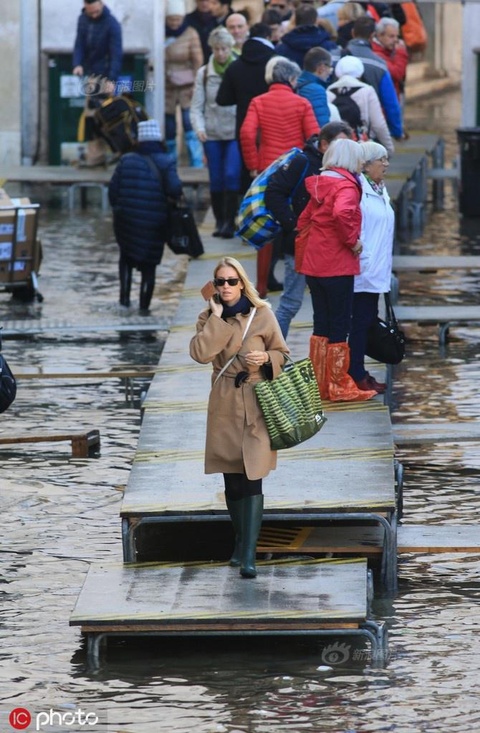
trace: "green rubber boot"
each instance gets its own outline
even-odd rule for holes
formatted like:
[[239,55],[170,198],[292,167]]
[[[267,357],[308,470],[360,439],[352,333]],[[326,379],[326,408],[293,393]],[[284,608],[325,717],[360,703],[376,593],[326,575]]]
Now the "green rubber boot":
[[255,563],[257,541],[261,526],[262,520],[264,498],[262,494],[246,497],[242,502],[244,506],[242,544],[242,558],[240,570],[241,576],[245,578],[255,578],[257,574]]
[[244,515],[244,499],[236,500],[234,501],[226,499],[227,508],[231,518],[235,533],[235,543],[234,550],[229,562],[230,566],[235,567],[239,567],[241,563],[242,551],[243,517]]

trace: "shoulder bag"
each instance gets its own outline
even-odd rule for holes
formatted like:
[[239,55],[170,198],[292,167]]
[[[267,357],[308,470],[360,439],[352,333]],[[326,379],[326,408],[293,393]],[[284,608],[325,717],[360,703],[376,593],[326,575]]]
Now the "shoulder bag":
[[254,388],[268,430],[272,450],[286,449],[302,443],[315,435],[322,427],[326,420],[323,412],[320,394],[312,363],[308,357],[295,363],[289,356],[285,355],[288,362],[279,376],[272,380],[267,380],[257,383]]
[[[193,258],[197,258],[204,253],[203,244],[199,234],[193,214],[187,203],[183,200],[177,204],[167,204],[168,209],[168,213],[166,237],[166,245],[176,254],[184,254]],[[165,186],[165,178],[158,167],[149,156],[142,156],[146,161],[155,177]]]
[[370,326],[367,336],[366,355],[378,362],[382,363],[395,365],[400,363],[405,356],[405,335],[399,328],[391,302],[389,294],[384,293],[386,313],[385,320],[379,319]]

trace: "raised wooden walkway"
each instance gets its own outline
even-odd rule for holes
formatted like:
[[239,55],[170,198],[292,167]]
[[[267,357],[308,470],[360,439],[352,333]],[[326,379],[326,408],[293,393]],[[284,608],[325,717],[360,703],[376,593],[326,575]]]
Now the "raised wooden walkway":
[[[139,443],[121,507],[124,566],[91,566],[71,620],[87,637],[90,657],[98,662],[100,640],[106,636],[134,634],[326,634],[371,633],[372,650],[385,648],[385,636],[380,624],[371,619],[368,604],[371,591],[366,557],[376,557],[381,565],[381,581],[393,593],[397,583],[397,522],[401,488],[395,482],[394,444],[388,409],[383,405],[381,396],[362,404],[324,404],[327,423],[317,436],[302,446],[279,453],[278,468],[264,481],[265,513],[259,550],[275,556],[271,562],[260,563],[258,577],[252,582],[240,579],[237,571],[226,564],[234,540],[224,501],[222,477],[203,474],[204,435],[211,368],[190,362],[188,346],[202,302],[199,292],[221,255],[230,254],[240,259],[253,278],[256,254],[235,240],[229,242],[205,237],[207,255],[190,263],[183,295],[158,368],[144,402]],[[407,145],[397,169],[400,194],[415,207],[426,200],[426,150],[433,150],[437,137],[424,136],[417,147]],[[311,302],[307,296],[295,324],[310,324],[310,328],[292,328],[288,343],[294,359],[307,355],[311,323]],[[331,561],[305,560],[304,555],[358,554],[363,557]],[[201,562],[198,566],[186,561],[194,556]],[[303,558],[291,561],[299,551]]]

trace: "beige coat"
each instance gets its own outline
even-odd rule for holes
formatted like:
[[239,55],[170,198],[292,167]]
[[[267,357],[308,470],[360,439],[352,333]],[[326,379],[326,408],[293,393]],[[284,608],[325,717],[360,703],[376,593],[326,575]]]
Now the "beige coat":
[[[203,63],[203,55],[199,35],[195,29],[188,26],[185,31],[172,42],[167,42],[165,49],[165,113],[174,114],[178,104],[183,110],[190,107],[193,91],[195,78],[198,70]],[[191,70],[192,80],[189,84],[178,86],[171,83],[171,76],[178,72],[183,72]]]
[[[205,462],[205,473],[245,473],[251,481],[268,476],[269,471],[276,468],[276,452],[271,450],[269,438],[263,416],[254,392],[254,384],[264,379],[263,368],[247,366],[243,355],[253,350],[263,350],[268,352],[271,360],[274,378],[280,374],[284,361],[283,353],[290,353],[273,312],[267,307],[259,307],[255,315],[242,345],[241,340],[249,315],[239,314],[225,321],[205,310],[200,313],[196,327],[196,334],[190,342],[190,356],[201,364],[213,363],[212,386],[208,405]],[[234,378],[241,371],[248,371],[251,377],[238,388],[235,387]],[[240,350],[239,355],[215,384],[216,376],[229,359]]]

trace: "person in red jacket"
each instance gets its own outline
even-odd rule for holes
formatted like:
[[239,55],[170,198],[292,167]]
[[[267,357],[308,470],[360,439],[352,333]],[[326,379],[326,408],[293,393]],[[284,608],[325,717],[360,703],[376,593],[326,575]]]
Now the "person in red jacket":
[[403,99],[407,65],[409,61],[408,51],[403,41],[399,39],[400,25],[394,18],[384,17],[376,25],[376,33],[372,40],[371,45],[372,50],[381,58],[385,61],[392,78],[397,95],[401,104],[403,104]]
[[[265,79],[269,87],[267,92],[252,99],[240,130],[240,142],[243,160],[253,179],[282,154],[294,147],[303,148],[307,139],[314,134],[319,133],[319,126],[309,101],[295,93],[296,83],[302,71],[297,64],[283,57],[278,56],[271,59],[267,64],[265,72]],[[257,253],[257,289],[261,297],[266,297],[268,278],[274,243],[268,243]]]
[[360,273],[359,258],[363,246],[359,238],[362,220],[360,204],[362,189],[359,176],[365,161],[362,147],[352,140],[339,139],[332,142],[324,155],[321,175],[308,177],[304,183],[311,199],[297,221],[299,234],[304,236],[305,247],[299,272],[304,273],[311,294],[313,309],[313,334],[310,340],[310,354],[322,398],[332,401],[360,401],[369,399],[377,394],[375,390],[360,390],[348,373],[350,361],[350,355],[347,339],[350,329],[353,304],[354,276]]

